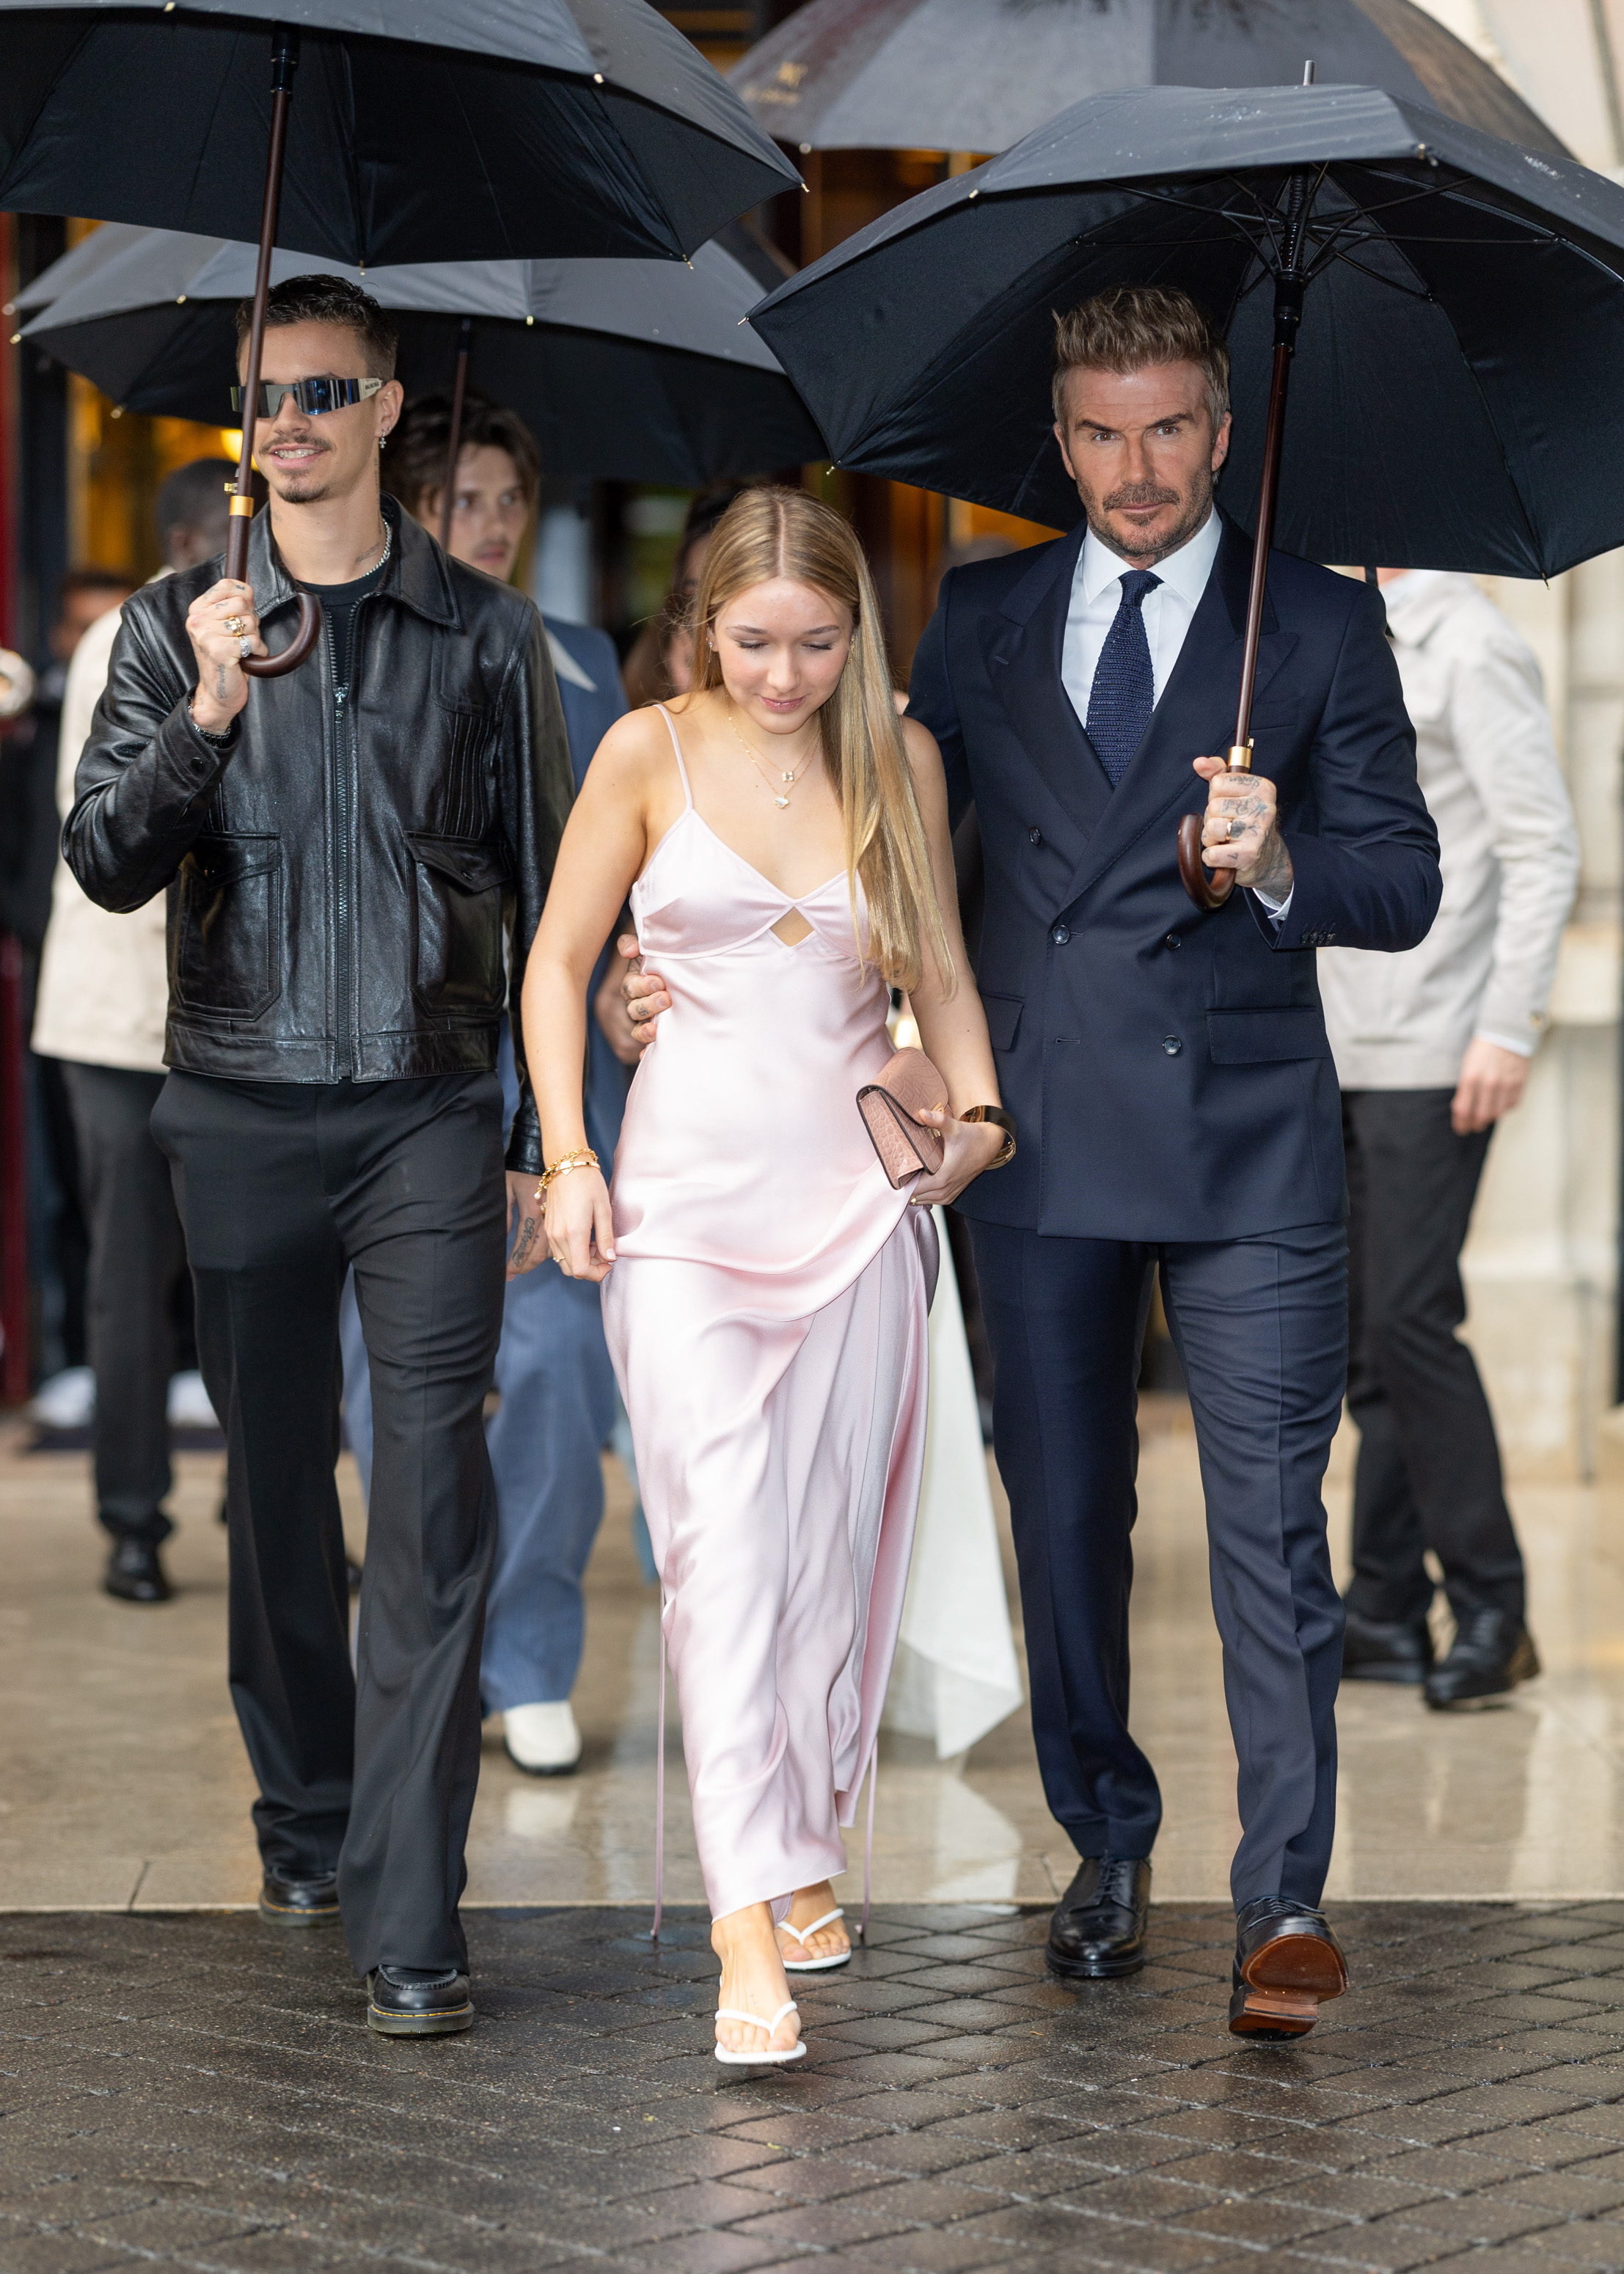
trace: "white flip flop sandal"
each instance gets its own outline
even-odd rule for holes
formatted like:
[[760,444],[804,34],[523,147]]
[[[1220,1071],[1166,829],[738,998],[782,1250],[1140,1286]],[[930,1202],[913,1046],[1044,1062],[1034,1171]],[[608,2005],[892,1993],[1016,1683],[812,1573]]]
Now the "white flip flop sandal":
[[[849,1943],[845,1952],[793,1961],[783,1960],[786,1973],[805,1974],[840,1968],[849,1962],[853,1951]],[[804,1946],[808,1938],[845,1916],[843,1908],[837,1907],[803,1929],[794,1928],[787,1919],[777,1923],[777,1931]]]
[[[804,2057],[808,2047],[799,2039],[791,2048],[750,2052],[729,2050],[718,2043],[714,2047],[716,2060],[726,2065],[746,2066],[786,2065]],[[799,2010],[793,1999],[786,1999],[770,2021],[740,2009],[718,2008],[716,2018],[734,2021],[762,2029],[769,2038],[785,2016]]]

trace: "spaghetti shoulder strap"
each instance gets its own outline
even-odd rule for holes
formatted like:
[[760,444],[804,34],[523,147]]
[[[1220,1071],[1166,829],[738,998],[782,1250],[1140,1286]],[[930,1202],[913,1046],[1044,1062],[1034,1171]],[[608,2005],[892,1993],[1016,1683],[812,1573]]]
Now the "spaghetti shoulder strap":
[[691,789],[683,759],[680,740],[674,720],[664,703],[657,703],[655,706],[665,719],[672,742],[678,768],[684,792],[686,807],[691,809],[694,803]]

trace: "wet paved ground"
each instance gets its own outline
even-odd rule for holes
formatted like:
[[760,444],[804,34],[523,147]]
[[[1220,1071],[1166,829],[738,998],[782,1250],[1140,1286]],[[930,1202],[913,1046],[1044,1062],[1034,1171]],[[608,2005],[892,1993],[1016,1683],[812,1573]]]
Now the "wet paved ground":
[[1337,1909],[1357,1987],[1301,2047],[1237,2046],[1223,2027],[1229,1919],[1216,1908],[1161,1909],[1150,1969],[1127,1983],[1062,1988],[1042,1974],[1043,1916],[963,1906],[885,1909],[853,1968],[801,1992],[810,2056],[797,2070],[756,2078],[722,2071],[707,2054],[715,1969],[697,1913],[678,1914],[658,1954],[644,1941],[646,1911],[476,1912],[470,1917],[479,2026],[467,2037],[418,2044],[372,2037],[336,1936],[274,1934],[244,1914],[0,1916],[0,2274],[83,2274],[160,2263],[226,2274],[349,2274],[381,2266],[500,2274],[570,2267],[703,2274],[814,2263],[899,2274],[1058,2274],[1071,2269],[1406,2268],[1447,2263],[1489,2274],[1624,2267],[1624,1902],[1558,1906],[1372,1903]]

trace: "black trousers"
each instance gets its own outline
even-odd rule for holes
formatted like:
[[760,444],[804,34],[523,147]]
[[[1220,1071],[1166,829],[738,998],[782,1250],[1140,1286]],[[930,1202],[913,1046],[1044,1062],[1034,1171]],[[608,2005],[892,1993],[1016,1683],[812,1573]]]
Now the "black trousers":
[[88,1356],[97,1381],[93,1462],[99,1520],[111,1534],[160,1543],[174,1528],[162,1508],[171,1485],[167,1411],[169,1382],[175,1360],[174,1313],[177,1287],[186,1269],[185,1247],[167,1162],[150,1133],[150,1118],[166,1080],[162,1074],[65,1062],[63,1072],[75,1126],[82,1203],[90,1234],[86,1306]]
[[1360,1432],[1354,1502],[1354,1576],[1346,1598],[1350,1610],[1375,1621],[1419,1620],[1426,1614],[1435,1591],[1424,1556],[1434,1552],[1456,1620],[1486,1608],[1524,1617],[1523,1564],[1506,1502],[1494,1427],[1473,1357],[1456,1334],[1467,1311],[1458,1263],[1492,1132],[1459,1137],[1450,1126],[1451,1090],[1345,1092],[1343,1126],[1350,1204],[1350,1362],[1348,1408]]
[[[439,1968],[467,1962],[457,1909],[479,1758],[478,1666],[496,1509],[482,1418],[500,1330],[506,1231],[500,1085],[492,1073],[337,1087],[245,1083],[170,1073],[152,1125],[170,1161],[193,1274],[200,1368],[228,1436],[230,1688],[260,1794],[253,1812],[266,1864],[296,1875],[337,1870],[343,1921],[354,1964]],[[376,1445],[355,1676],[350,1670],[343,1543],[334,1470],[339,1446],[338,1304],[351,1264],[371,1366]]]
[[1318,1902],[1334,1837],[1336,1757],[1334,1713],[1344,1622],[1331,1570],[1320,1487],[1345,1385],[1347,1316],[1345,1237],[1339,1224],[1218,1245],[1160,1245],[1047,1237],[978,1223],[972,1226],[981,1297],[996,1363],[995,1447],[1010,1501],[1019,1569],[1035,1739],[1049,1806],[1082,1856],[1148,1856],[1162,1818],[1155,1773],[1129,1732],[1129,1603],[1137,1461],[1136,1381],[1153,1270],[1160,1267],[1165,1308],[1192,1397],[1207,1508],[1213,1604],[1222,1644],[1226,1700],[1239,1763],[1237,1797],[1243,1831],[1230,1879],[1237,1907],[1265,1894]]

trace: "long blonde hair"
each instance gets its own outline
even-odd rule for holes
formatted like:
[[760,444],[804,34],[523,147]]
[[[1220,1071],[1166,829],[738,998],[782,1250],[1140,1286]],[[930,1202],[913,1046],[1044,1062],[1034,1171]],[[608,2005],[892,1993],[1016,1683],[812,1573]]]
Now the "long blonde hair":
[[862,548],[845,519],[801,490],[763,486],[742,493],[717,524],[694,606],[695,692],[722,687],[721,661],[708,637],[720,610],[741,593],[780,576],[812,586],[849,611],[854,626],[852,644],[837,686],[818,713],[823,758],[841,806],[854,923],[860,879],[869,918],[868,954],[890,985],[908,990],[921,983],[928,950],[945,994],[953,991],[955,975],[939,908],[927,839],[894,702],[876,591]]

